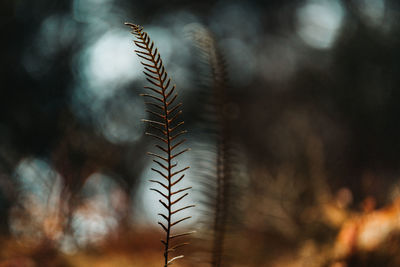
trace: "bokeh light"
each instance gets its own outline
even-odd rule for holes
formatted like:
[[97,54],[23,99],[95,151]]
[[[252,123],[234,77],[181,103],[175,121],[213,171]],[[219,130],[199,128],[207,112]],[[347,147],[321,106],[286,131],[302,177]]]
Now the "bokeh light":
[[46,161],[36,158],[25,158],[19,163],[14,172],[14,176],[19,189],[19,200],[13,207],[10,219],[11,232],[22,242],[37,244],[44,238],[59,240],[62,236],[62,228],[63,220],[61,208],[61,199],[62,181],[60,176]]
[[93,173],[88,179],[80,192],[82,200],[80,205],[74,212],[72,216],[72,226],[73,232],[79,246],[87,246],[91,244],[97,244],[103,240],[109,233],[117,228],[118,222],[126,211],[127,204],[126,201],[127,198],[124,192],[116,182],[109,176],[99,173]]
[[366,23],[371,24],[377,26],[381,25],[383,23],[385,12],[385,1],[383,0],[360,0],[356,1],[357,6],[366,22]]
[[310,0],[297,10],[298,28],[298,33],[303,41],[312,47],[322,49],[330,48],[334,43],[340,31],[345,14],[341,2],[338,0],[328,0],[318,1]]

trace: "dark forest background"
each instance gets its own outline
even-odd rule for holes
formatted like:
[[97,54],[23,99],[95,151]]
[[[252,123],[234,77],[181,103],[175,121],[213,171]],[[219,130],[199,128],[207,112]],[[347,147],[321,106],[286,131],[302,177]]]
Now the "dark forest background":
[[[329,266],[335,262],[331,253],[325,252],[338,243],[338,235],[348,219],[376,212],[386,212],[400,195],[400,104],[400,4],[396,0],[246,1],[133,1],[97,0],[52,1],[0,0],[1,55],[0,74],[0,260],[7,266],[87,266],[92,258],[84,255],[102,255],[104,266],[154,266],[145,259],[162,258],[155,218],[157,202],[145,180],[151,160],[145,155],[152,141],[144,137],[145,125],[139,120],[145,117],[143,99],[138,95],[143,92],[144,78],[139,60],[133,52],[133,37],[123,22],[128,21],[142,25],[156,43],[167,69],[177,86],[184,108],[184,115],[193,153],[183,159],[195,168],[197,159],[209,153],[206,147],[214,144],[201,127],[203,78],[194,40],[190,38],[190,30],[200,26],[212,31],[227,62],[229,85],[226,107],[238,160],[237,184],[238,220],[232,223],[233,252],[233,266]],[[352,245],[364,256],[352,252],[339,257],[338,266],[398,266],[398,213],[393,212],[396,219],[389,235],[373,246]],[[111,256],[113,250],[128,256],[119,262]],[[188,178],[188,184],[202,179],[194,170]],[[201,198],[202,191],[194,188],[193,199]],[[389,253],[378,252],[390,242]],[[384,222],[375,224],[377,232]],[[306,265],[305,254],[312,263]]]

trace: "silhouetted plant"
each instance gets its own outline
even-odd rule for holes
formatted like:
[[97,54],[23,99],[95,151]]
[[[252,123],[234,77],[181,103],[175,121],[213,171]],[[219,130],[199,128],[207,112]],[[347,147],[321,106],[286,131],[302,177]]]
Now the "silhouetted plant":
[[190,149],[186,148],[176,152],[186,140],[180,137],[187,132],[181,129],[184,122],[181,118],[182,110],[181,111],[182,103],[177,103],[176,85],[171,85],[171,80],[168,75],[163,64],[160,54],[147,33],[143,31],[143,27],[129,23],[124,23],[132,29],[132,34],[136,36],[135,45],[141,50],[135,50],[136,54],[145,61],[142,64],[145,70],[146,79],[152,86],[144,86],[150,93],[141,94],[150,101],[145,103],[150,107],[147,111],[154,119],[144,119],[152,131],[145,134],[151,136],[161,143],[155,145],[159,153],[148,152],[148,154],[154,157],[153,161],[159,168],[150,168],[160,176],[162,180],[151,179],[150,182],[160,186],[162,189],[158,189],[153,187],[149,189],[156,192],[162,197],[159,201],[166,210],[166,212],[157,214],[164,220],[158,222],[166,234],[165,239],[161,240],[164,247],[164,266],[171,265],[175,260],[185,257],[181,255],[170,258],[169,254],[178,248],[188,244],[187,242],[175,242],[175,240],[193,233],[192,231],[180,233],[172,234],[172,228],[178,224],[192,217],[190,216],[178,219],[173,219],[173,217],[183,210],[194,207],[194,205],[189,205],[178,207],[177,204],[188,195],[188,191],[191,187],[176,189],[176,186],[181,182],[185,175],[184,173],[189,167],[177,169],[178,163],[172,161]]

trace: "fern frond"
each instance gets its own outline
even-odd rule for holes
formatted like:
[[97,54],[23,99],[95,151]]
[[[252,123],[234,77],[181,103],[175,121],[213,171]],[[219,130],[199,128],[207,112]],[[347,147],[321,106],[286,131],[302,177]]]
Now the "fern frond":
[[[215,136],[217,140],[216,149],[216,161],[214,164],[216,168],[215,179],[215,194],[208,196],[213,204],[214,213],[213,224],[211,265],[215,267],[226,266],[230,264],[223,258],[225,253],[225,240],[226,230],[228,223],[228,218],[232,212],[232,181],[233,166],[231,153],[232,141],[229,120],[224,109],[228,103],[227,98],[228,79],[227,76],[227,65],[223,55],[215,41],[215,39],[210,31],[200,26],[191,33],[199,52],[202,61],[210,67],[209,79],[212,87],[211,96],[211,105],[208,120],[215,124],[211,131],[215,132]],[[206,188],[211,186],[206,185]]]
[[[180,204],[182,199],[188,195],[187,191],[192,187],[174,189],[182,180],[185,175],[184,172],[189,168],[188,166],[173,172],[173,168],[178,164],[171,161],[189,150],[188,148],[175,152],[187,140],[179,138],[187,131],[181,130],[176,133],[177,129],[185,123],[181,120],[182,109],[181,111],[182,103],[175,104],[178,94],[175,92],[176,86],[171,84],[171,80],[163,64],[160,53],[148,35],[141,26],[129,23],[124,23],[132,29],[132,34],[136,36],[135,44],[141,50],[134,50],[138,56],[144,60],[141,63],[144,67],[146,79],[150,85],[143,87],[150,92],[141,95],[153,101],[147,103],[149,107],[155,107],[156,111],[150,109],[146,111],[155,119],[149,120],[142,120],[148,123],[149,127],[157,131],[154,133],[146,132],[146,134],[161,142],[162,146],[156,143],[155,147],[160,151],[157,153],[148,152],[149,155],[158,158],[153,160],[161,169],[151,168],[151,170],[158,174],[162,181],[152,179],[150,182],[160,185],[162,189],[151,188],[149,189],[159,194],[161,198],[159,201],[166,210],[166,213],[158,213],[165,222],[157,222],[166,233],[165,239],[161,241],[164,246],[164,267],[171,265],[174,261],[183,257],[183,254],[170,259],[169,253],[188,243],[172,244],[173,240],[192,234],[194,232],[188,232],[172,234],[172,228],[176,225],[191,218],[191,216],[178,219],[171,218],[182,210],[195,207],[190,205],[175,209],[175,205]],[[173,181],[177,174],[182,174],[179,178]],[[156,159],[161,159],[164,163],[162,163]],[[176,199],[172,200],[173,195]]]

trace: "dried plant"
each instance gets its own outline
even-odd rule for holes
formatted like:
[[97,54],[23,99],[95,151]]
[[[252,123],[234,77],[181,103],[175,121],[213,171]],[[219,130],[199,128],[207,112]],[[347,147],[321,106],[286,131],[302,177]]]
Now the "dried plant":
[[150,181],[156,185],[161,186],[160,190],[152,186],[151,190],[156,192],[162,197],[159,201],[166,210],[166,213],[161,213],[157,214],[163,219],[158,223],[166,233],[165,239],[161,241],[164,246],[164,267],[170,265],[176,260],[185,257],[181,255],[170,258],[170,252],[174,252],[178,248],[188,244],[187,242],[179,242],[175,241],[194,232],[172,233],[172,228],[178,224],[192,217],[190,216],[178,219],[172,218],[183,210],[194,207],[194,205],[178,206],[183,198],[187,196],[191,187],[176,189],[176,186],[181,182],[185,175],[184,173],[189,167],[178,169],[178,163],[175,161],[177,157],[189,150],[188,148],[178,151],[186,140],[181,137],[187,131],[181,129],[184,122],[181,118],[182,110],[182,103],[177,103],[177,93],[175,92],[176,86],[171,84],[171,80],[168,75],[163,64],[160,54],[147,33],[143,31],[143,27],[129,23],[124,23],[132,29],[132,34],[136,36],[135,45],[141,50],[135,50],[136,54],[145,61],[142,62],[145,70],[146,80],[152,85],[143,87],[148,89],[150,93],[141,94],[150,101],[145,103],[150,107],[147,111],[154,119],[144,120],[152,131],[145,134],[151,136],[163,145],[155,144],[160,153],[147,152],[154,157],[153,161],[159,168],[150,168],[160,176],[162,180],[151,179]]
[[233,148],[231,140],[230,127],[230,120],[227,113],[228,104],[226,91],[228,87],[227,68],[224,57],[218,46],[212,33],[204,27],[196,27],[191,33],[200,54],[201,61],[210,67],[210,84],[211,90],[209,98],[211,106],[206,113],[213,114],[208,116],[209,124],[213,124],[210,128],[217,140],[216,147],[216,162],[214,163],[216,172],[213,176],[215,187],[215,193],[209,201],[214,212],[213,225],[211,257],[211,266],[225,266],[229,265],[226,255],[225,248],[227,228],[230,222],[228,221],[232,212],[232,205],[234,200],[231,196],[232,192],[233,157],[231,149]]

